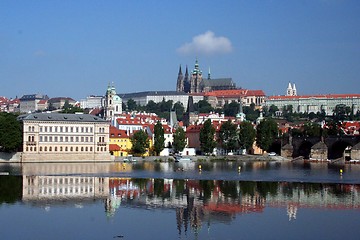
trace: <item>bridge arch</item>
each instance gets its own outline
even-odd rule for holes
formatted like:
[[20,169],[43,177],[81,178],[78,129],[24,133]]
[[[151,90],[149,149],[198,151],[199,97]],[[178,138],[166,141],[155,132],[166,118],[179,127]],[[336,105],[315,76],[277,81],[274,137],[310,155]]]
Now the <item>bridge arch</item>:
[[295,157],[302,156],[306,159],[309,159],[310,158],[311,148],[313,145],[313,143],[309,141],[305,140],[303,141],[302,141],[298,149],[297,156]]
[[331,159],[346,158],[346,160],[350,160],[351,158],[349,152],[350,154],[351,149],[353,146],[350,142],[346,141],[340,139],[332,144],[328,149],[328,158]]

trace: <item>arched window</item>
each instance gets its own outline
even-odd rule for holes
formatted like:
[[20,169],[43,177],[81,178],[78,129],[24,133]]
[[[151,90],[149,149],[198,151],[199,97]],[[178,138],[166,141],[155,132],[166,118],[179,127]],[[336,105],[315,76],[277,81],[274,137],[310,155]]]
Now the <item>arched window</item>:
[[52,151],[52,147],[50,145],[49,150],[50,151]]
[[44,150],[45,151],[47,151],[47,147],[45,145]]
[[68,151],[68,147],[65,147],[65,151]]
[[78,152],[78,147],[76,147],[76,152]]
[[85,148],[81,147],[81,151],[84,151],[84,149]]
[[73,147],[70,147],[70,151],[73,151]]
[[31,132],[31,126],[29,126],[28,129],[29,132]]

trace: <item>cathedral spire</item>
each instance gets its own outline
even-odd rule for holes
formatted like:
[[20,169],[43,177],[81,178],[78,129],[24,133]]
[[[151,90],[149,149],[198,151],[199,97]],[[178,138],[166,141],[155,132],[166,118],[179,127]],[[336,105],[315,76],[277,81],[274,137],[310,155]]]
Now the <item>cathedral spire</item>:
[[209,66],[208,75],[208,80],[211,80],[211,75],[210,68]]
[[179,73],[177,74],[182,75],[182,70],[181,65],[180,63],[179,69]]

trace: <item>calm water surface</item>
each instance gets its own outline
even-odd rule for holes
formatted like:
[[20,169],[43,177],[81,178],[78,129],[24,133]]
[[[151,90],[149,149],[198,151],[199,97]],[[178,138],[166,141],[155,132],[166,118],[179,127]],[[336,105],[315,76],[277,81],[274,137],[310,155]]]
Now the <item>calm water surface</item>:
[[[228,162],[218,163],[160,163],[140,162],[138,163],[78,164],[30,164],[16,165],[4,164],[0,165],[0,172],[7,175],[0,176],[0,227],[1,239],[360,239],[360,165],[332,166],[325,164],[299,164],[267,162],[243,163]],[[340,176],[340,168],[344,172]]]

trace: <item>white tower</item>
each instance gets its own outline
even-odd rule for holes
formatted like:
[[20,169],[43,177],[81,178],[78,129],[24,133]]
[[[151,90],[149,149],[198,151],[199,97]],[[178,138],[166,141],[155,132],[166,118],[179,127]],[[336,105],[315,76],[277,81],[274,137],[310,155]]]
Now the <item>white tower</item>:
[[286,96],[292,96],[293,94],[293,89],[290,82],[289,82],[286,93]]
[[292,90],[292,96],[297,96],[297,92],[296,87],[294,82]]
[[114,120],[116,116],[120,115],[122,112],[122,100],[116,93],[115,87],[109,84],[106,92],[104,104],[104,118],[107,120]]

